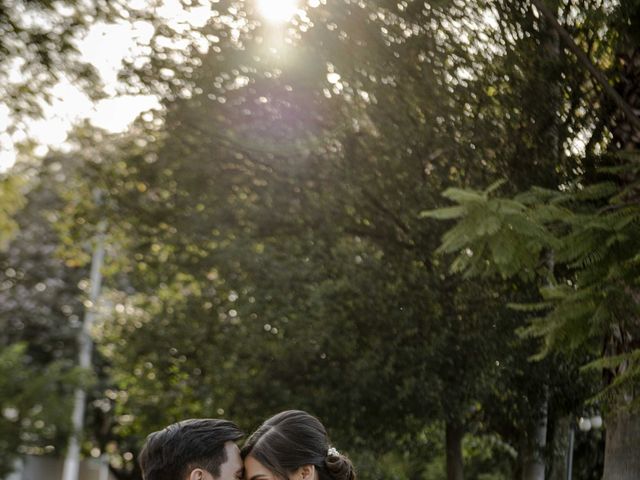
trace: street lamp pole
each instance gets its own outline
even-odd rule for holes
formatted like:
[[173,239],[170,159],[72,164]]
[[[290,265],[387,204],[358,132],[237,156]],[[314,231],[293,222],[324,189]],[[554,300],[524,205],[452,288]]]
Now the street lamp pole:
[[[93,342],[91,336],[91,329],[94,322],[96,308],[100,294],[102,278],[101,271],[103,263],[105,250],[105,241],[106,221],[102,220],[98,224],[95,244],[92,256],[90,276],[90,284],[89,303],[86,307],[82,328],[78,337],[78,344],[79,348],[78,361],[79,367],[84,370],[91,369],[92,363]],[[86,391],[84,386],[80,386],[75,389],[74,396],[74,403],[72,415],[72,430],[69,438],[69,442],[64,464],[62,480],[78,480],[80,456],[80,442],[84,425],[84,420],[86,404]],[[98,203],[100,193],[96,194]]]
[[567,460],[566,471],[566,480],[572,480],[573,468],[573,457],[575,438],[575,429],[574,422],[571,420],[569,428],[569,440]]
[[[575,431],[576,423],[572,418],[569,428],[569,442],[567,455],[566,474],[566,480],[572,480],[573,470],[573,459],[575,440]],[[580,417],[577,423],[578,429],[583,432],[587,432],[594,428],[596,430],[601,428],[603,424],[602,418],[598,413],[589,418]]]

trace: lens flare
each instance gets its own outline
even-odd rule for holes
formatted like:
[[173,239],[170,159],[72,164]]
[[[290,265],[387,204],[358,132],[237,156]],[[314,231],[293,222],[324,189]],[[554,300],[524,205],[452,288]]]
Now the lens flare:
[[297,8],[297,4],[296,0],[257,0],[258,9],[261,15],[268,21],[275,23],[280,23],[289,21],[295,15]]

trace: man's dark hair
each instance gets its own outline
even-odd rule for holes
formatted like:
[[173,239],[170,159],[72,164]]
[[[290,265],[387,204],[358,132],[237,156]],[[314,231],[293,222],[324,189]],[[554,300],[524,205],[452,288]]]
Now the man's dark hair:
[[220,475],[220,466],[227,461],[225,446],[226,442],[239,440],[244,435],[235,424],[227,420],[213,419],[191,419],[172,424],[160,431],[151,433],[147,438],[139,457],[139,462],[144,480],[185,480],[187,475],[195,468],[201,468],[207,471],[216,478]]

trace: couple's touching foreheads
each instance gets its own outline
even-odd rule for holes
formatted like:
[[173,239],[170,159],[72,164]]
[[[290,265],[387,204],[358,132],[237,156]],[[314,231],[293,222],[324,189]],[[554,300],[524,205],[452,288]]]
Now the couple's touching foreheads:
[[245,436],[232,421],[217,419],[194,419],[178,422],[148,436],[139,458],[143,480],[355,480],[355,471],[350,460],[331,446],[326,429],[316,417],[300,410],[289,410],[280,413],[265,421],[247,440],[240,449],[237,443]]

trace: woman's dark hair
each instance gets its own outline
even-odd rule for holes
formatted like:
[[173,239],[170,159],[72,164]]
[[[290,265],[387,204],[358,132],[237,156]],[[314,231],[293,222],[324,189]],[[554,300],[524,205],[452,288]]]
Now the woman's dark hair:
[[144,480],[184,480],[194,468],[201,468],[209,472],[216,479],[220,473],[220,466],[228,460],[224,447],[227,441],[238,441],[244,435],[234,423],[226,420],[212,419],[190,419],[170,425],[164,429],[150,434],[147,438],[139,457],[139,462]]
[[345,456],[330,448],[327,432],[321,422],[315,417],[303,411],[289,410],[280,413],[265,421],[249,438],[241,450],[242,459],[251,456],[283,480],[287,480],[289,475],[301,467],[307,465],[315,465],[320,480],[356,480],[356,475],[352,462]]

